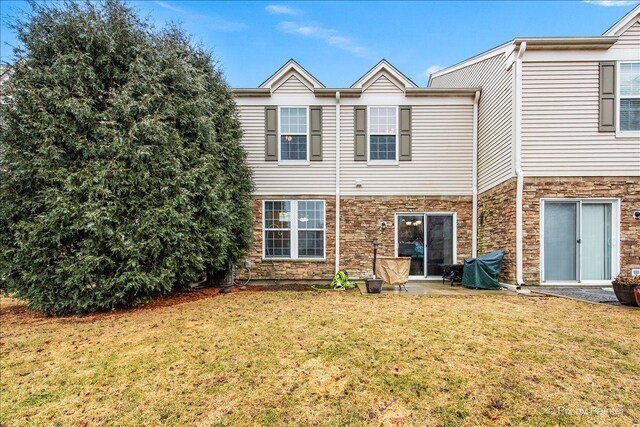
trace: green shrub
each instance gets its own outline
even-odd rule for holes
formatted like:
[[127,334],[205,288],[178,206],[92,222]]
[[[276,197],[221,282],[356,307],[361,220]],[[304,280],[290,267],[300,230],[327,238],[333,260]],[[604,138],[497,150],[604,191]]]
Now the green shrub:
[[252,228],[251,203],[252,180],[240,142],[241,132],[233,96],[212,56],[174,27],[159,31],[138,18],[130,8],[117,0],[100,3],[33,4],[31,12],[13,26],[22,44],[14,51],[18,60],[6,89],[7,98],[2,108],[2,140],[0,147],[0,281],[2,290],[28,301],[31,307],[52,314],[79,313],[141,304],[153,296],[197,278],[205,268],[225,271],[240,260],[250,245]]

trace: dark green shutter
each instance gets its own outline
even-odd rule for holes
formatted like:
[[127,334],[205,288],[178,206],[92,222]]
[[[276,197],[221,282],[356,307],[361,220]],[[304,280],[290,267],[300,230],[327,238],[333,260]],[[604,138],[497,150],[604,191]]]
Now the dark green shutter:
[[367,143],[366,139],[367,131],[367,113],[366,106],[355,106],[354,111],[354,161],[367,161]]
[[267,106],[265,109],[265,161],[278,161],[278,156],[278,116],[277,107],[273,106]]
[[399,136],[400,134],[399,149],[399,161],[409,161],[412,159],[411,122],[411,106],[400,106],[399,110],[400,118],[400,129]]
[[309,108],[310,114],[310,161],[322,161],[323,157],[322,130],[322,107],[318,106],[313,106]]
[[600,62],[599,105],[599,131],[604,132],[615,132],[616,128],[616,62]]

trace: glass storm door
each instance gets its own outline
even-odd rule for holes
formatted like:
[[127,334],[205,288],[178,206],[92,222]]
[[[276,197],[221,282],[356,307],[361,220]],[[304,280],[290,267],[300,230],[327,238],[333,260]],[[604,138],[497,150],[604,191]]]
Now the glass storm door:
[[543,281],[550,282],[607,281],[612,279],[612,257],[614,239],[613,224],[613,204],[609,202],[602,203],[585,200],[573,202],[544,202],[544,225],[543,236],[544,242]]
[[580,280],[611,280],[612,240],[612,203],[582,203],[581,212],[582,233],[581,244],[581,261]]
[[427,215],[427,276],[442,276],[443,271],[442,264],[451,264],[453,261],[453,215]]
[[424,215],[398,215],[397,242],[397,251],[399,257],[411,257],[410,276],[425,276],[424,265]]
[[577,281],[578,245],[578,202],[546,202],[544,210],[544,281]]

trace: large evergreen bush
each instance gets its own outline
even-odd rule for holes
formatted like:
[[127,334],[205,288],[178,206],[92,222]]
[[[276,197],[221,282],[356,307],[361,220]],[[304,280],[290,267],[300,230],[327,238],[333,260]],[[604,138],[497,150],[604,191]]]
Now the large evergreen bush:
[[224,270],[238,262],[250,245],[252,230],[251,203],[252,178],[239,142],[241,133],[233,96],[212,56],[174,27],[159,32],[137,17],[133,10],[117,0],[97,3],[34,4],[27,17],[14,25],[22,45],[15,53],[19,59],[7,87],[2,113],[2,140],[0,147],[0,281],[2,290],[28,301],[31,307],[53,314],[87,312],[141,304],[153,296],[197,278],[205,268]]

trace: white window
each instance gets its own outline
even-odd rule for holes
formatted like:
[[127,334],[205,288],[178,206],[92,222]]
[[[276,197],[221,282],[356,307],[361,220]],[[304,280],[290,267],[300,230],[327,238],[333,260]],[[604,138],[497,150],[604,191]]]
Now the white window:
[[397,161],[397,130],[398,126],[397,107],[369,107],[369,127],[368,131],[369,137],[369,148],[368,152],[370,161]]
[[285,161],[308,161],[308,111],[307,107],[280,107],[280,149],[280,160]]
[[325,202],[321,200],[275,200],[264,202],[263,235],[263,255],[265,259],[325,259]]
[[640,62],[624,62],[619,63],[618,88],[618,109],[619,113],[618,118],[618,130],[621,132],[630,132],[640,131]]

